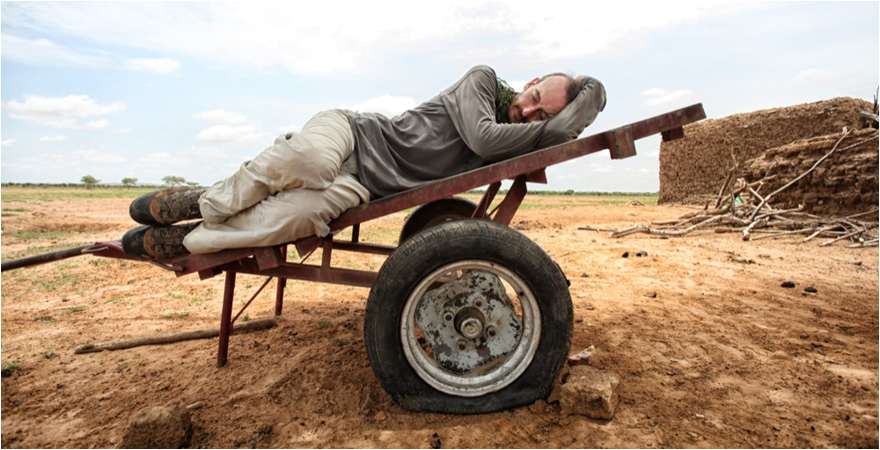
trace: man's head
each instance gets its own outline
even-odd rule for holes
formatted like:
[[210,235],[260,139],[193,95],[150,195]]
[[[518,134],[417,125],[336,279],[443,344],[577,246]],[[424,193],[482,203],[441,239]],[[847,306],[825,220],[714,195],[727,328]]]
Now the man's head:
[[563,110],[565,106],[577,96],[581,89],[580,84],[572,77],[563,73],[553,73],[543,77],[534,79],[525,85],[523,92],[517,94],[511,103],[508,114],[511,123],[524,123],[548,119],[556,115]]

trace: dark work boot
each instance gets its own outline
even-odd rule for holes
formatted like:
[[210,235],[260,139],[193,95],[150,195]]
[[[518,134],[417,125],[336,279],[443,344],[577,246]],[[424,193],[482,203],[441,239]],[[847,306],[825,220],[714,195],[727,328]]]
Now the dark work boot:
[[134,200],[130,206],[130,215],[132,219],[141,224],[155,226],[166,226],[182,221],[201,218],[201,214],[198,201],[206,189],[172,188],[145,194]]
[[141,226],[128,231],[122,238],[122,247],[127,254],[151,260],[162,260],[184,255],[189,253],[183,245],[184,237],[202,222],[197,222],[180,225],[161,227]]

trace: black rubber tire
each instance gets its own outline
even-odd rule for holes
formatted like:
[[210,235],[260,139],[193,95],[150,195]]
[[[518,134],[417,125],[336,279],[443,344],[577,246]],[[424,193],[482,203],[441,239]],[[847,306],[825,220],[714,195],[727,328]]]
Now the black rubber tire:
[[[384,263],[372,288],[366,308],[364,329],[366,349],[373,371],[383,387],[396,403],[409,410],[463,414],[487,413],[529,404],[548,395],[568,356],[573,322],[572,305],[566,278],[554,261],[539,246],[517,231],[496,222],[470,219],[444,223],[416,235],[399,247]],[[476,397],[459,397],[438,391],[422,380],[410,365],[404,353],[400,333],[402,311],[411,291],[430,273],[449,263],[468,259],[490,261],[503,266],[525,281],[536,297],[540,314],[541,330],[537,351],[527,369],[512,383],[498,391]]]
[[469,200],[458,197],[448,197],[428,203],[419,207],[410,214],[405,223],[399,235],[398,244],[402,244],[411,237],[421,231],[431,227],[448,221],[468,218],[472,217],[474,212],[477,208],[477,204]]

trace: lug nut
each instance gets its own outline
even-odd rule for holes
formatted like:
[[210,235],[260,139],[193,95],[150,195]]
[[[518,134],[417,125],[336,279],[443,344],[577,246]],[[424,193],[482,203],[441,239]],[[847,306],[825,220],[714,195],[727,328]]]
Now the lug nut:
[[462,340],[461,339],[458,343],[458,346],[459,350],[465,350],[467,346],[466,342]]
[[487,330],[487,334],[491,337],[493,337],[497,334],[496,330],[494,326],[490,326]]
[[482,307],[483,303],[483,300],[479,298],[474,301],[474,306],[480,308],[478,307]]
[[471,339],[475,339],[482,333],[483,329],[483,325],[480,320],[474,317],[467,317],[458,324],[460,334],[466,338]]
[[452,313],[447,311],[444,315],[444,319],[447,321],[452,321],[454,317],[454,316]]

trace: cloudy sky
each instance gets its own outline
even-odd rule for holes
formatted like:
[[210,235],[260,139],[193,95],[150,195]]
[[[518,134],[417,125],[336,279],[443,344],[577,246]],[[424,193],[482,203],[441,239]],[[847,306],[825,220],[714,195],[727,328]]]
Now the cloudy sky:
[[[124,176],[158,184],[167,174],[208,185],[226,176],[269,144],[281,132],[298,130],[316,111],[339,107],[393,115],[437,94],[476,64],[489,64],[516,89],[535,76],[556,71],[591,75],[605,82],[609,105],[583,137],[701,101],[711,118],[844,96],[873,100],[879,77],[878,2],[744,3],[691,2],[578,2],[572,1],[346,2],[153,3],[2,2],[2,138],[2,182],[77,182],[87,173],[105,182],[119,182]],[[637,141],[638,157],[612,162],[604,152],[549,168],[550,185],[538,189],[624,191],[658,191],[658,138]]]

